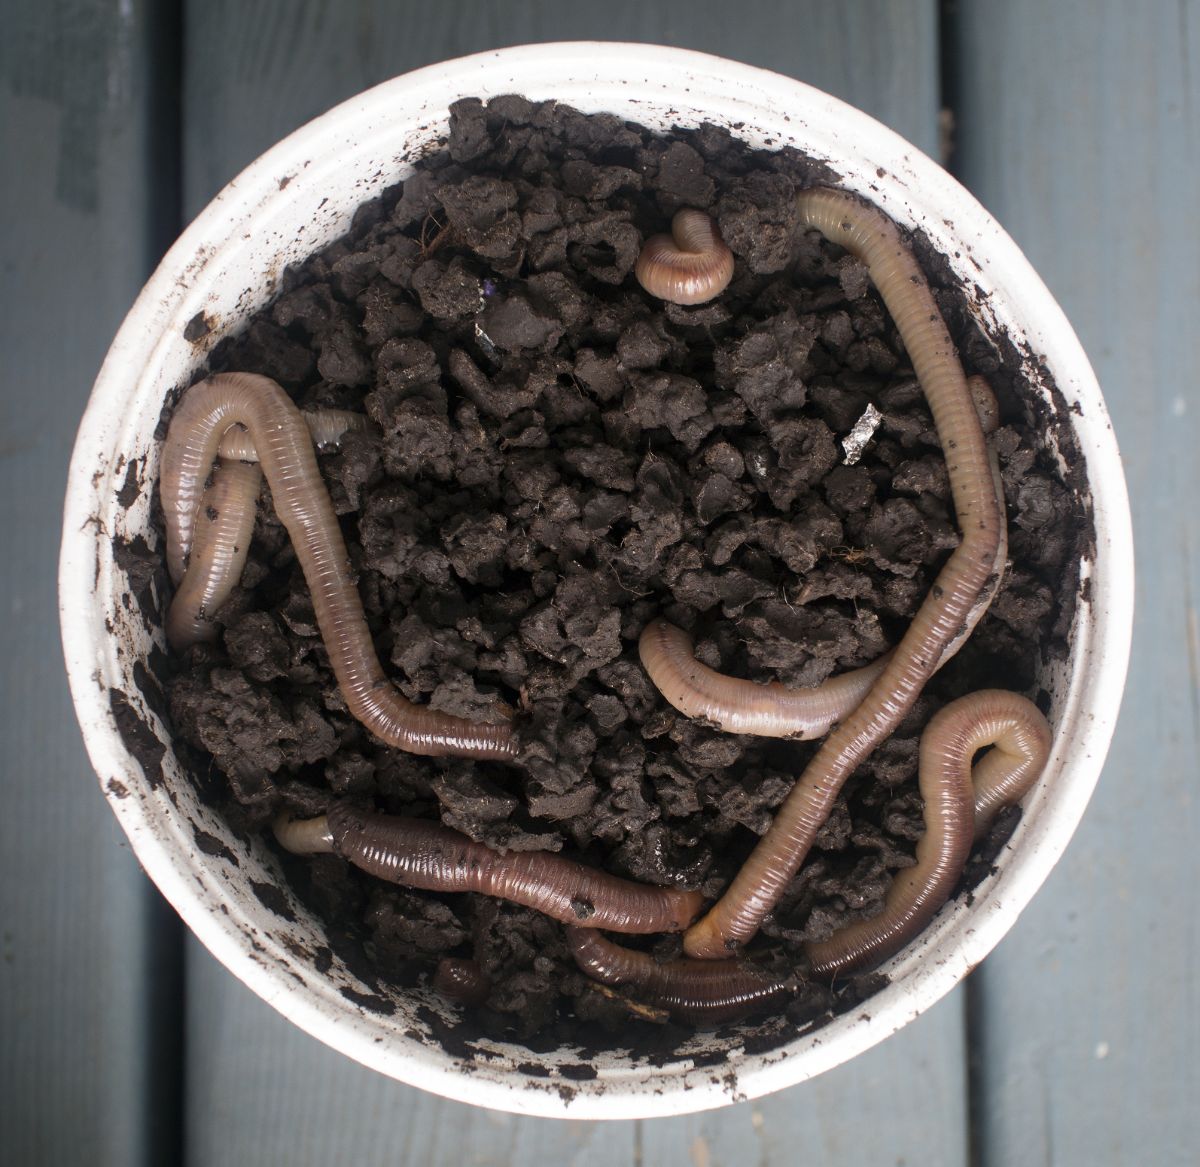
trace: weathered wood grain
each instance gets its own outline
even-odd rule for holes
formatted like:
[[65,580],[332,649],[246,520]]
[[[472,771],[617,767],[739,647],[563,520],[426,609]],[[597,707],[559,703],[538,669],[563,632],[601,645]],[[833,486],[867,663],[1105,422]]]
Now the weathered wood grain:
[[[819,1081],[761,1102],[685,1119],[606,1125],[512,1118],[449,1103],[374,1076],[292,1029],[193,946],[189,956],[187,1159],[198,1164],[349,1163],[507,1164],[518,1162],[702,1164],[730,1162],[840,1164],[850,1161],[961,1165],[966,1156],[964,1027],[959,993],[888,1043]],[[343,98],[407,69],[491,47],[535,41],[596,37],[657,42],[715,52],[800,77],[869,110],[932,153],[937,144],[936,6],[929,0],[843,5],[777,0],[738,6],[706,1],[683,8],[619,0],[601,5],[538,2],[521,4],[415,2],[277,3],[248,6],[228,2],[190,3],[186,25],[185,206],[190,217],[233,175],[278,138]],[[887,1122],[864,1124],[862,1114],[885,1110]]]
[[1098,790],[1069,853],[1022,921],[980,972],[977,1117],[980,1164],[1090,1163],[1195,1164],[1200,1138],[1200,880],[1197,746],[1200,742],[1196,589],[1200,574],[1196,448],[1200,440],[1200,329],[1200,238],[1195,225],[1196,192],[1200,187],[1200,10],[1189,0],[1127,5],[1116,0],[997,4],[964,2],[955,52],[961,64],[958,165],[963,177],[1021,244],[1071,318],[1098,372],[1122,449],[1132,497],[1139,589],[1133,663],[1117,736]]
[[1,738],[5,749],[4,812],[0,817],[0,931],[0,1160],[11,1164],[124,1166],[162,1161],[175,1135],[169,1131],[172,1067],[163,1062],[175,1019],[165,1028],[159,960],[170,955],[157,941],[173,927],[134,861],[98,789],[75,725],[59,648],[55,565],[68,456],[91,383],[113,334],[158,255],[164,221],[155,209],[156,126],[151,48],[158,31],[144,3],[19,1],[5,6],[0,45],[0,251],[5,279],[0,344],[4,365],[0,423],[0,611],[3,615]]
[[237,0],[194,0],[186,5],[187,85],[185,151],[187,217],[191,219],[230,178],[273,143],[338,102],[370,86],[425,65],[492,48],[557,40],[594,39],[656,43],[713,53],[794,76],[854,103],[936,157],[938,100],[936,3],[932,0],[858,0],[851,4],[754,0],[748,4],[698,0],[686,6],[615,0],[599,4],[577,0],[530,0],[519,4],[477,0],[352,0],[267,0],[248,6]]

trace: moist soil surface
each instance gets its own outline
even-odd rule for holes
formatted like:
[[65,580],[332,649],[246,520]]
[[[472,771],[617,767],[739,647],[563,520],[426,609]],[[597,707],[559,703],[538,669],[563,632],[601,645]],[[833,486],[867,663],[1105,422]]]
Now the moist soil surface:
[[[315,816],[337,798],[434,819],[498,848],[557,851],[638,881],[722,892],[816,746],[725,734],[676,714],[649,682],[637,658],[638,634],[659,613],[692,632],[702,661],[740,677],[806,686],[874,659],[897,641],[957,540],[940,443],[896,331],[857,260],[794,225],[794,191],[837,176],[794,151],[754,152],[715,126],[665,137],[614,118],[511,96],[454,105],[449,137],[410,178],[359,210],[350,233],[286,275],[281,295],[213,354],[209,369],[259,372],[279,380],[302,406],[365,410],[379,432],[348,435],[320,464],[340,516],[380,661],[405,697],[463,717],[494,718],[498,698],[516,710],[521,752],[515,765],[415,757],[381,745],[344,711],[314,620],[308,590],[266,488],[243,581],[220,613],[223,636],[176,659],[168,686],[170,714],[199,771],[224,775],[203,785],[237,831],[266,834],[277,810]],[[958,656],[935,677],[899,730],[852,776],[805,865],[753,947],[801,982],[787,1015],[797,1024],[817,1023],[863,999],[880,978],[842,977],[835,988],[805,981],[801,944],[879,910],[894,871],[910,864],[924,824],[915,779],[919,731],[944,702],[983,686],[1033,694],[1043,661],[1064,656],[1087,528],[1078,491],[1055,470],[1044,437],[1053,420],[1029,404],[1012,344],[983,336],[944,260],[914,239],[969,372],[988,376],[1005,422],[996,436],[1008,507],[1011,567],[989,612]],[[484,1033],[547,1049],[566,1041],[645,1045],[663,1041],[663,1027],[575,970],[559,925],[529,910],[480,896],[418,893],[370,879],[334,856],[283,859],[299,893],[327,920],[332,944],[381,985],[426,982],[443,954],[475,958],[493,983],[474,1020]],[[712,212],[738,261],[731,287],[711,304],[679,308],[648,297],[631,274],[641,243],[684,205]],[[858,462],[840,444],[871,403],[883,416]],[[978,880],[1016,819],[1008,813],[972,863]],[[680,951],[677,936],[628,941],[665,957]]]

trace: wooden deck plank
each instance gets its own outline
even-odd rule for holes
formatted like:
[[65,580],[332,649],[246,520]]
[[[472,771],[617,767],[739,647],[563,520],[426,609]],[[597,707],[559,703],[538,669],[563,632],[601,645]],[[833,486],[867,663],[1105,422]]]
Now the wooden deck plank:
[[187,120],[185,140],[186,206],[189,219],[239,170],[293,129],[367,87],[425,65],[492,48],[557,40],[596,39],[658,43],[713,53],[794,76],[854,103],[936,157],[938,142],[937,22],[935,0],[859,0],[853,5],[762,0],[739,6],[716,0],[697,0],[685,9],[633,0],[608,0],[602,7],[579,0],[527,0],[519,5],[500,5],[488,0],[356,0],[335,6],[314,0],[268,0],[246,7],[237,0],[209,0],[187,4]]
[[[555,1123],[495,1115],[437,1099],[370,1074],[298,1033],[194,948],[189,953],[188,1158],[193,1163],[318,1163],[333,1157],[362,1164],[401,1161],[496,1164],[527,1161],[690,1164],[739,1160],[743,1141],[762,1165],[791,1162],[798,1148],[814,1163],[840,1163],[865,1106],[887,1106],[888,1124],[861,1136],[879,1152],[877,1160],[959,1164],[965,1161],[966,1117],[963,1009],[958,995],[880,1048],[817,1082],[765,1101],[693,1118],[642,1124]],[[834,5],[773,0],[739,8],[705,0],[684,10],[617,0],[602,7],[544,2],[501,7],[479,0],[449,5],[428,0],[398,4],[360,0],[334,8],[324,4],[214,2],[188,5],[184,205],[193,216],[223,183],[278,138],[343,98],[407,69],[500,45],[589,37],[652,41],[715,52],[802,77],[874,113],[929,151],[937,150],[936,5],[930,0]]]
[[7,288],[0,332],[5,371],[0,417],[0,611],[4,614],[0,739],[5,745],[4,814],[0,816],[0,930],[0,1159],[12,1164],[91,1164],[129,1167],[161,1160],[174,1135],[160,1126],[172,1073],[161,1064],[163,1018],[151,970],[164,954],[158,938],[172,927],[103,800],[77,731],[63,671],[56,606],[56,562],[68,457],[91,383],[120,320],[157,258],[151,177],[154,143],[150,51],[155,29],[143,2],[115,5],[100,0],[48,5],[36,0],[7,5],[0,47],[0,155],[7,161],[0,191],[0,246]]
[[1192,0],[1126,5],[1119,0],[992,4],[964,3],[958,54],[973,67],[962,75],[957,168],[1015,237],[1067,311],[1097,370],[1120,442],[1132,497],[1139,593],[1133,660],[1118,732],[1100,786],[1069,853],[1013,933],[981,971],[978,1104],[980,1164],[1072,1162],[1094,1164],[1195,1164],[1200,1138],[1200,883],[1197,746],[1200,739],[1195,591],[1200,575],[1196,447],[1200,441],[1200,336],[1195,323],[1200,263],[1194,204],[1200,181],[1200,11]]

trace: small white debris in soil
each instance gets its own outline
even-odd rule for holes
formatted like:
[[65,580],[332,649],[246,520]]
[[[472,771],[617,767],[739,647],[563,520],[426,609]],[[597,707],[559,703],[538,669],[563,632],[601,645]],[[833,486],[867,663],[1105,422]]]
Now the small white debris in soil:
[[497,351],[492,341],[484,331],[480,324],[477,321],[474,325],[475,334],[481,348],[490,359],[497,360]]
[[882,415],[873,404],[868,404],[867,408],[848,434],[842,441],[845,454],[843,461],[845,465],[854,465],[858,461],[882,419]]

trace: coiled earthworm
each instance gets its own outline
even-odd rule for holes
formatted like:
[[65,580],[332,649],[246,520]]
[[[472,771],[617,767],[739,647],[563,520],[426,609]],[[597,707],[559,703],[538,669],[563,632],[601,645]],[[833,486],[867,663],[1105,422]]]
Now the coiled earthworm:
[[169,556],[173,554],[182,562],[183,526],[192,527],[198,487],[207,476],[223,436],[232,424],[244,424],[258,453],[278,515],[288,531],[312,595],[313,609],[339,686],[351,714],[384,742],[412,753],[508,760],[517,750],[510,723],[480,724],[409,703],[385,678],[370,638],[362,605],[352,579],[347,551],[327,490],[321,480],[309,431],[298,408],[276,382],[259,375],[228,373],[214,376],[190,388],[177,406],[163,450],[161,476]]
[[589,977],[612,986],[629,985],[650,1003],[664,1009],[676,1020],[697,1025],[716,1025],[737,1020],[777,1002],[790,994],[788,983],[742,959],[702,960],[679,959],[660,963],[651,955],[621,947],[591,929],[567,927],[567,940],[577,965]]
[[491,980],[476,960],[456,957],[443,957],[437,966],[432,981],[433,988],[442,996],[466,1005],[479,1006],[486,1000],[492,989]]
[[[896,872],[880,915],[845,926],[828,939],[805,946],[814,975],[823,975],[875,966],[916,937],[946,901],[961,876],[974,839],[984,832],[999,807],[1019,801],[1043,770],[1050,748],[1050,729],[1036,705],[1017,694],[999,690],[979,690],[949,704],[931,719],[920,741],[919,787],[925,806],[925,831],[917,845],[915,866]],[[972,768],[974,752],[986,746],[993,746]]]
[[[177,652],[197,642],[215,640],[219,629],[212,616],[231,595],[244,569],[253,528],[261,477],[257,453],[246,429],[234,425],[225,432],[218,449],[218,459],[195,515],[191,546],[181,548],[188,564],[173,596],[164,627],[169,645]],[[372,423],[366,415],[340,410],[327,410],[303,415],[316,446],[336,444],[346,432],[366,430]]]
[[892,657],[862,702],[825,740],[774,817],[774,821],[714,908],[685,934],[685,952],[694,957],[716,958],[750,939],[800,867],[847,777],[899,724],[970,614],[994,569],[1004,520],[980,420],[952,341],[924,275],[895,224],[878,209],[847,193],[822,187],[802,192],[797,199],[800,221],[862,259],[900,333],[928,403],[944,452],[961,540],[939,574]]
[[287,826],[289,840],[314,839],[322,851],[327,831],[333,851],[373,876],[411,888],[448,892],[478,892],[533,908],[561,922],[630,933],[679,932],[699,913],[703,900],[700,892],[651,886],[625,880],[555,854],[543,852],[499,852],[435,822],[369,812],[338,801],[320,818]]
[[[690,635],[659,617],[645,627],[639,641],[640,658],[648,676],[669,703],[687,716],[701,719],[731,733],[811,741],[824,735],[856,708],[891,658],[890,652],[870,664],[829,679],[816,687],[790,689],[777,682],[758,683],[721,674],[696,659]],[[1000,583],[1007,558],[1007,528],[1003,523],[992,572],[961,628],[942,652],[936,667],[940,669],[962,646],[986,611]],[[967,380],[985,434],[997,429],[999,417],[996,399],[985,379],[976,375]],[[998,499],[1004,495],[995,452],[989,448],[991,470]]]
[[651,295],[675,304],[690,305],[704,303],[716,297],[728,286],[734,271],[734,256],[721,237],[715,221],[707,213],[691,208],[682,208],[673,216],[670,234],[655,234],[645,241],[635,265],[635,276],[643,288]]

